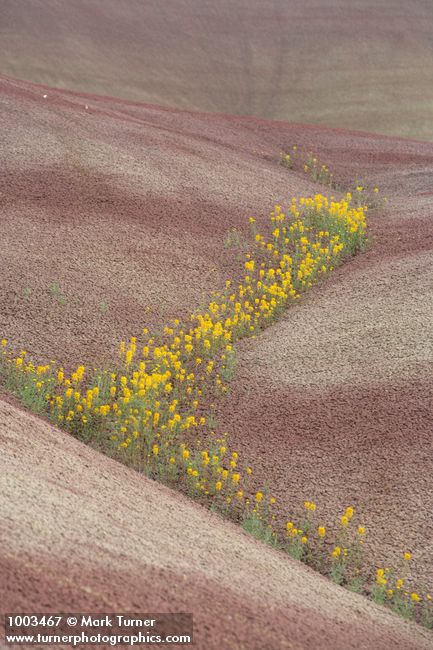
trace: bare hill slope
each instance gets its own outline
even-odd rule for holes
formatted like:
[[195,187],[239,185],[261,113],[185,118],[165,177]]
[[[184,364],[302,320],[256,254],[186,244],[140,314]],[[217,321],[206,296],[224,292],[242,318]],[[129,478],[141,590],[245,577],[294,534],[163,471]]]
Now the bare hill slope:
[[[338,270],[262,336],[241,346],[236,382],[220,416],[241,452],[249,456],[258,474],[287,505],[314,498],[328,518],[350,503],[361,509],[367,524],[371,561],[393,563],[407,547],[413,552],[415,573],[420,580],[432,578],[432,353],[431,324],[433,144],[409,140],[249,118],[186,112],[137,103],[50,89],[4,77],[0,82],[1,178],[0,332],[42,361],[54,357],[72,364],[112,356],[120,337],[137,334],[145,324],[157,329],[168,319],[201,305],[211,290],[221,288],[227,277],[240,271],[235,249],[224,246],[229,229],[242,231],[252,212],[261,228],[274,203],[287,204],[292,194],[313,194],[324,189],[298,173],[279,166],[281,150],[295,143],[305,151],[313,150],[334,169],[340,182],[359,176],[378,184],[390,198],[388,209],[371,214],[373,247]],[[28,445],[40,443],[25,434],[10,436],[9,427],[34,431],[35,420],[4,407],[4,459],[16,454],[7,474],[9,490],[23,482],[23,490],[33,489],[26,463]],[[23,495],[19,523],[23,542],[30,544],[52,533],[27,518],[33,513]],[[62,570],[34,578],[40,560],[35,553],[24,567],[14,554],[11,571],[32,584],[39,580],[56,581]],[[88,588],[103,594],[108,561],[102,549],[100,574]],[[208,607],[218,588],[197,587]],[[143,486],[143,479],[109,463],[112,470]],[[44,463],[41,442],[32,467],[40,472]],[[350,647],[357,626],[342,635],[342,647]],[[108,533],[100,522],[97,557]],[[84,461],[80,473],[94,453],[79,446]],[[276,618],[292,618],[275,603]],[[110,555],[112,565],[123,561],[118,551]],[[59,495],[55,513],[60,522],[63,515]],[[17,588],[12,603],[21,604],[22,590]],[[375,636],[364,647],[381,647]],[[133,567],[128,574],[132,585],[138,572]],[[129,601],[120,590],[117,602]],[[187,592],[195,592],[195,576]],[[110,462],[97,457],[101,467]],[[41,594],[50,586],[41,582]]]
[[179,107],[313,123],[429,139],[433,139],[433,6],[430,0],[362,0],[354,3],[343,0],[202,0],[122,0],[35,0],[29,1],[3,0],[0,4],[0,73],[55,86]]
[[181,497],[85,447],[70,437],[8,403],[0,402],[0,485],[2,525],[0,535],[0,601],[3,612],[36,611],[129,612],[186,611],[194,614],[196,648],[221,648],[315,650],[379,649],[426,650],[432,646],[429,633],[358,596],[341,589],[308,569],[247,536],[236,527],[212,515]]

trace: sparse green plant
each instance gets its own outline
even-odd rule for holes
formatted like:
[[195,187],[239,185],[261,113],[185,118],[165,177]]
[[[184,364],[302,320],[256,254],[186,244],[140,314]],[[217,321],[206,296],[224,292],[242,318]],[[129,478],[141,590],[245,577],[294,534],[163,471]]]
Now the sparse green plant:
[[66,296],[61,293],[61,289],[59,283],[57,282],[52,282],[49,287],[49,291],[52,297],[55,298],[60,305],[64,306],[67,304],[67,300]]
[[243,240],[240,231],[235,228],[233,228],[227,232],[224,244],[226,249],[241,248]]
[[352,592],[361,594],[363,591],[364,580],[361,575],[353,578],[346,584],[346,588],[350,591]]
[[330,572],[330,576],[331,580],[337,584],[341,585],[345,581],[346,571],[346,567],[345,558],[341,556],[333,559]]
[[387,197],[381,196],[379,188],[375,186],[372,188],[360,180],[358,180],[350,193],[351,199],[356,206],[367,205],[371,209],[384,208],[388,200]]
[[207,423],[210,429],[213,430],[217,428],[218,424],[217,420],[214,414],[213,413],[209,413],[207,417]]
[[375,603],[380,604],[382,605],[386,603],[387,599],[386,589],[383,585],[375,584],[374,584],[371,590],[371,595],[372,599]]
[[415,603],[410,599],[409,593],[406,597],[403,595],[395,596],[391,597],[392,601],[391,607],[395,613],[402,617],[410,620],[414,618]]
[[58,282],[52,282],[49,287],[50,294],[55,297],[59,296],[60,294],[60,286]]
[[310,152],[305,160],[303,168],[304,172],[309,174],[312,180],[328,186],[333,188],[333,179],[334,175],[329,169],[327,165],[319,161],[317,157]]
[[310,152],[303,161],[298,152],[298,148],[295,144],[286,154],[283,154],[280,161],[282,165],[290,169],[298,169],[303,171],[308,174],[313,181],[332,187],[336,187],[334,181],[334,175],[326,164],[318,160],[317,156]]
[[426,598],[423,602],[421,612],[420,623],[425,627],[429,629],[433,629],[433,613],[432,598],[429,593]]
[[280,547],[277,536],[271,525],[261,518],[257,513],[252,512],[247,514],[242,523],[243,529],[257,539],[276,548]]
[[236,355],[233,349],[225,352],[223,356],[223,364],[220,372],[222,377],[224,381],[228,382],[232,381],[235,375],[236,371]]
[[281,161],[280,161],[282,165],[290,169],[294,167],[295,162],[297,158],[297,145],[293,145],[291,149],[286,153],[282,155]]

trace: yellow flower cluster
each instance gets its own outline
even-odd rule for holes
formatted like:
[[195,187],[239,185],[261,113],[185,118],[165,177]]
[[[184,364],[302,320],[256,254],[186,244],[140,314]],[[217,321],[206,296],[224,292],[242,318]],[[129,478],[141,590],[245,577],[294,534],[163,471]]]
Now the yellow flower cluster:
[[298,148],[295,144],[288,152],[282,154],[281,163],[284,166],[290,169],[294,168],[296,163],[297,163],[302,170],[310,176],[312,180],[333,187],[333,174],[329,169],[327,165],[320,162],[317,157],[310,152],[304,160],[299,156]]
[[[255,220],[251,218],[253,248],[245,257],[243,282],[234,287],[229,279],[223,291],[214,294],[206,309],[192,314],[187,325],[175,320],[164,328],[162,340],[156,341],[145,328],[140,341],[135,336],[120,344],[121,367],[114,372],[90,374],[82,364],[69,376],[60,368],[50,365],[36,367],[25,359],[25,352],[15,359],[6,358],[7,364],[32,379],[39,399],[44,401],[57,421],[87,441],[96,434],[133,466],[142,469],[165,465],[170,476],[177,479],[181,473],[191,489],[207,495],[223,495],[226,500],[245,493],[249,474],[245,469],[239,470],[237,454],[227,459],[223,436],[217,437],[204,414],[203,397],[209,402],[212,396],[228,391],[227,382],[232,373],[234,361],[233,344],[242,337],[254,335],[269,324],[276,316],[323,275],[333,270],[345,254],[352,254],[362,247],[366,230],[366,207],[352,207],[349,195],[339,201],[333,201],[318,193],[312,198],[293,198],[286,212],[278,204],[270,215],[271,235],[267,238],[256,231]],[[198,445],[197,440],[207,440],[207,446]]]
[[[377,568],[375,576],[375,584],[372,590],[372,597],[376,602],[389,604],[396,612],[407,618],[414,618],[419,622],[427,627],[433,628],[433,618],[432,597],[430,593],[423,594],[406,586],[407,577],[398,577],[394,571],[387,567],[385,568]],[[412,554],[408,551],[403,554],[403,560],[406,565],[412,559]],[[405,565],[401,570],[407,573]]]
[[332,186],[333,182],[333,173],[329,169],[326,164],[319,162],[316,156],[315,156],[310,152],[303,166],[304,172],[309,174],[313,181],[317,181],[317,182]]
[[[238,519],[243,519],[247,513],[264,521],[274,540],[272,508],[277,500],[252,484],[252,469],[242,464],[237,452],[228,450],[226,435],[216,433],[211,412],[213,396],[226,393],[234,370],[234,344],[243,337],[254,336],[317,281],[336,267],[346,255],[354,254],[363,247],[366,240],[366,207],[353,202],[350,194],[337,201],[317,193],[314,197],[293,198],[286,211],[277,204],[270,216],[270,234],[266,237],[256,231],[256,220],[251,216],[252,248],[245,256],[243,281],[235,285],[228,279],[223,291],[215,293],[205,309],[192,314],[186,324],[176,320],[166,325],[158,341],[145,328],[140,336],[121,342],[119,365],[110,371],[94,372],[82,365],[70,374],[54,363],[34,366],[23,350],[16,358],[7,352],[7,340],[1,340],[0,371],[12,388],[33,406],[48,409],[57,422],[86,442],[97,437],[98,447],[117,455],[125,462],[159,479],[173,484]],[[316,504],[306,500],[307,521],[295,526],[292,521],[287,523],[286,534],[289,552],[300,559],[308,557],[316,537],[324,550],[327,545],[327,531],[324,525],[314,526],[308,518],[314,515]],[[349,548],[343,539],[332,551],[333,561],[348,557]],[[348,506],[340,521],[345,532],[354,514],[354,509]],[[362,545],[365,528],[359,525],[358,533]]]

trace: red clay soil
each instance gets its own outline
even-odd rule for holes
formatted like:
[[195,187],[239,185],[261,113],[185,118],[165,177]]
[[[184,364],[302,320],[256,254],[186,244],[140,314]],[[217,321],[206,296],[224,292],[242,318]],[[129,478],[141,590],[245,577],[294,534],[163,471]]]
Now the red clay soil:
[[58,0],[33,0],[29,2],[2,0],[0,28],[0,73],[58,87],[198,110],[260,116],[265,118],[317,123],[433,140],[431,109],[433,102],[433,5],[431,0],[296,0],[176,0],[121,0]]
[[400,618],[391,612],[337,586],[299,563],[253,539],[236,526],[208,512],[185,498],[99,454],[55,428],[7,403],[0,401],[0,480],[2,525],[0,536],[0,612],[63,612],[116,613],[186,612],[194,614],[194,647],[204,649],[237,648],[247,650],[371,650],[427,650],[432,647],[430,632]]
[[60,91],[48,91],[30,84],[5,80],[0,85],[2,131],[0,197],[2,249],[1,262],[0,333],[40,356],[80,362],[111,353],[122,337],[139,334],[144,325],[157,326],[202,304],[211,291],[224,287],[225,279],[241,271],[235,250],[224,247],[229,229],[248,230],[248,217],[253,211],[265,219],[274,200],[296,191],[313,192],[313,185],[304,179],[291,178],[277,162],[278,147],[267,145],[251,120],[242,128],[229,119],[212,118],[212,128],[206,128],[208,117],[99,98],[86,98]]
[[54,357],[66,362],[98,360],[112,354],[120,338],[137,334],[146,323],[154,328],[202,304],[211,291],[223,287],[225,279],[240,272],[235,250],[225,247],[228,231],[234,228],[245,234],[249,215],[254,214],[260,224],[265,222],[274,203],[286,203],[290,196],[314,193],[321,190],[302,175],[292,173],[278,165],[282,151],[295,142],[304,151],[312,149],[336,167],[340,179],[369,175],[383,180],[384,190],[395,191],[397,177],[403,177],[407,194],[428,189],[426,172],[433,159],[431,144],[253,119],[197,114],[41,88],[37,85],[5,79],[0,84],[2,134],[0,196],[2,251],[1,260],[0,333],[41,358]]
[[[368,553],[372,564],[394,563],[403,550],[413,550],[414,577],[432,579],[432,350],[431,330],[433,273],[432,254],[433,145],[428,143],[255,119],[191,113],[43,88],[33,84],[6,79],[0,81],[1,180],[0,334],[33,353],[41,361],[55,357],[70,364],[112,357],[120,338],[140,333],[143,324],[158,328],[168,319],[195,308],[239,269],[235,251],[223,245],[230,228],[243,229],[251,213],[262,227],[274,203],[287,204],[292,195],[313,194],[321,188],[278,164],[282,150],[293,144],[316,153],[336,171],[337,179],[370,178],[391,198],[388,209],[371,216],[373,247],[343,266],[262,336],[241,346],[238,371],[230,397],[221,407],[220,423],[225,424],[237,448],[250,458],[257,474],[283,502],[285,513],[306,498],[318,501],[320,519],[335,519],[346,505],[356,505],[368,530]],[[45,534],[42,526],[35,526],[32,540],[38,544]],[[23,499],[23,519],[29,506]],[[25,435],[19,444],[31,444]]]

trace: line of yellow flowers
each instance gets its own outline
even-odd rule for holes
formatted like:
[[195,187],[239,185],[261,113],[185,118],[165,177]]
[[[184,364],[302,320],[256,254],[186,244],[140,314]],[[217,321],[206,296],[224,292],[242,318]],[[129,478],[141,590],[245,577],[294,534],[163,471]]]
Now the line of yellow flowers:
[[[235,287],[228,279],[224,291],[214,294],[206,310],[191,315],[189,324],[184,325],[177,320],[164,328],[164,340],[158,342],[144,329],[141,343],[134,337],[120,345],[121,367],[114,372],[92,373],[82,364],[68,377],[63,368],[50,364],[36,366],[26,359],[25,350],[16,359],[4,353],[3,364],[26,376],[26,384],[33,383],[37,401],[46,405],[57,421],[78,436],[88,440],[97,432],[129,462],[139,468],[152,463],[152,457],[158,456],[158,465],[164,460],[174,473],[175,466],[194,478],[194,486],[206,495],[225,492],[221,485],[237,487],[241,480],[236,457],[222,467],[226,446],[224,437],[213,437],[212,448],[200,449],[200,463],[192,456],[190,432],[196,432],[195,438],[203,439],[209,431],[203,404],[211,402],[212,396],[228,391],[227,383],[234,361],[233,344],[242,337],[254,335],[268,325],[280,312],[338,264],[344,255],[353,254],[364,245],[366,230],[366,206],[352,207],[349,195],[338,202],[319,194],[311,198],[293,199],[287,212],[277,205],[271,215],[272,232],[269,241],[256,231],[255,220],[250,219],[253,236],[253,251],[246,254],[244,280]],[[226,496],[231,499],[234,490],[229,490]]]
[[[192,314],[187,324],[176,319],[164,328],[162,340],[157,341],[145,327],[139,341],[136,336],[120,343],[120,362],[114,371],[93,372],[82,364],[68,376],[63,368],[56,364],[34,365],[24,350],[16,357],[6,351],[6,340],[2,340],[1,368],[10,386],[40,408],[47,408],[58,423],[85,441],[97,440],[106,452],[119,456],[126,463],[155,477],[177,484],[206,501],[219,504],[220,509],[249,510],[256,514],[265,494],[261,491],[253,491],[251,483],[252,468],[241,465],[237,452],[228,451],[226,436],[217,434],[211,416],[207,412],[214,397],[227,391],[234,364],[234,343],[243,337],[254,336],[271,323],[276,316],[340,263],[345,256],[352,255],[365,246],[367,206],[353,205],[350,193],[338,201],[319,194],[309,198],[293,198],[287,210],[277,205],[270,216],[271,234],[267,239],[256,231],[255,218],[250,218],[253,246],[245,258],[243,281],[236,286],[228,279],[223,291],[214,293],[206,309]],[[318,527],[318,538],[325,538],[325,527]],[[271,507],[276,500],[272,497],[267,497]]]

